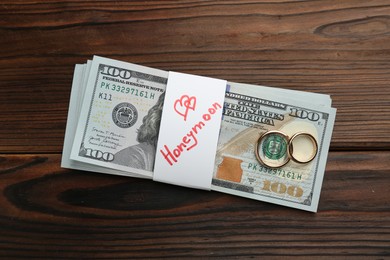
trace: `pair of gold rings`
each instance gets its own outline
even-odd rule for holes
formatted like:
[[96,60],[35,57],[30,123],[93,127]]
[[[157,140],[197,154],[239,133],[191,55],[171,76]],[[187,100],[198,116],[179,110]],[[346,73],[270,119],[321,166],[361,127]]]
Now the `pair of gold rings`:
[[[318,145],[316,140],[313,135],[305,132],[300,132],[296,133],[290,137],[284,133],[276,130],[272,130],[264,133],[260,136],[256,144],[255,151],[256,157],[259,162],[266,166],[270,168],[278,168],[283,166],[287,164],[291,160],[297,163],[301,164],[305,164],[310,162],[316,157],[318,150]],[[311,154],[307,149],[302,151],[300,155],[294,155],[294,147],[293,143],[295,142],[300,143],[296,140],[301,139],[301,138],[310,140],[312,145],[311,150]]]

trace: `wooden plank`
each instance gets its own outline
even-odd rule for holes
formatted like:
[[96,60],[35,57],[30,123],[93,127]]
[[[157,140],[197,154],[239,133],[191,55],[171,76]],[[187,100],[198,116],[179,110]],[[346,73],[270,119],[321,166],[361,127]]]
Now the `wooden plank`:
[[82,63],[96,54],[158,68],[221,78],[233,81],[330,94],[338,111],[335,129],[331,146],[332,150],[386,149],[390,148],[390,51],[389,47],[390,33],[390,6],[388,1],[287,1],[132,1],[124,2],[98,1],[74,1],[64,4],[63,0],[53,2],[19,1],[3,1],[0,10],[0,32],[2,37],[0,47],[0,153],[42,153],[61,152],[74,63]]
[[0,257],[49,258],[105,258],[116,259],[123,258],[200,257],[204,258],[215,256],[224,258],[237,256],[278,258],[295,256],[301,259],[330,258],[344,259],[349,256],[358,259],[376,258],[381,260],[390,255],[390,210],[389,195],[390,152],[330,152],[318,213],[311,213],[216,192],[210,192],[179,187],[146,180],[60,169],[60,155],[45,154],[29,155],[1,155],[0,160]]

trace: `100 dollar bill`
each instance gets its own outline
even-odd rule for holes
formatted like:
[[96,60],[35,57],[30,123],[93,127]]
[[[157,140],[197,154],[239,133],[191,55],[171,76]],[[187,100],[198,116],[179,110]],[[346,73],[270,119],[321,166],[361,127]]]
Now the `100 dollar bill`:
[[154,158],[163,101],[167,80],[168,72],[95,56],[92,62],[86,86],[75,137],[71,153],[70,159],[80,162],[129,173],[131,176],[137,175],[151,178],[153,174]]
[[[320,96],[311,98],[319,105],[307,104],[297,95],[293,98],[287,98],[275,92],[265,91],[258,87],[233,83],[229,83],[225,98],[225,102],[212,185],[212,189],[222,192],[310,211],[316,211],[318,204],[329,146],[334,123],[336,110],[330,107],[329,100]],[[315,139],[318,145],[318,152],[313,161],[305,164],[299,164],[291,160],[285,166],[274,169],[265,166],[257,160],[255,154],[256,144],[261,134],[271,130],[278,130],[291,137],[294,133],[303,132],[311,134]],[[299,146],[293,149],[299,152]]]
[[[310,211],[316,211],[319,198],[336,110],[331,107],[331,98],[327,95],[236,83],[228,83],[212,183],[213,190]],[[149,178],[153,177],[153,168],[159,124],[167,80],[168,72],[95,56],[93,61],[83,66],[76,66],[75,75],[69,112],[66,138],[62,163],[64,167],[106,173]],[[255,145],[261,134],[270,130],[279,130],[290,136],[296,132],[307,132],[314,136],[318,144],[318,153],[312,162],[305,164],[298,164],[291,161],[286,165],[278,169],[271,169],[261,164],[255,157]]]

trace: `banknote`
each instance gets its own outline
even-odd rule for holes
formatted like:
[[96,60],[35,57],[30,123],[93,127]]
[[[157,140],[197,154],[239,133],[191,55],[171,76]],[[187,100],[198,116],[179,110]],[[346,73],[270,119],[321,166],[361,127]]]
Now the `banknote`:
[[149,178],[146,176],[127,171],[123,171],[115,169],[100,166],[70,159],[71,150],[73,144],[82,105],[86,88],[92,61],[89,61],[85,64],[76,64],[74,72],[69,106],[63,149],[61,163],[61,167],[66,168],[79,170],[118,175],[141,178]]
[[165,89],[167,82],[168,72],[137,65],[95,56],[89,69],[85,69],[88,78],[85,85],[80,84],[82,89],[77,94],[83,97],[80,106],[80,111],[75,112],[79,116],[70,156],[71,160],[100,167],[104,169],[113,169],[124,175],[127,171],[129,176],[135,175],[151,178],[153,173],[154,158]]
[[[310,211],[316,211],[319,198],[336,110],[331,107],[332,100],[328,95],[238,83],[228,81],[211,189],[231,194]],[[168,72],[96,56],[85,64],[76,65],[72,87],[70,104],[61,167],[142,178],[153,178],[154,159]],[[273,168],[266,165],[258,158],[268,152],[274,157],[271,150],[260,149],[259,140],[262,135],[276,130],[290,138],[299,133],[306,133],[314,139],[296,138],[293,143],[295,148],[276,160],[283,160],[292,152],[296,158],[308,156],[315,145],[316,151],[312,161],[305,163],[299,163],[290,159],[285,166]],[[271,141],[268,148],[273,150]]]
[[[306,102],[301,98],[289,98],[285,96],[296,97],[300,95],[281,95],[280,92],[265,91],[255,86],[230,83],[226,93],[223,116],[219,138],[212,184],[212,189],[218,191],[315,212],[317,209],[329,146],[334,123],[336,110],[330,107],[329,99],[320,97],[312,97],[310,104]],[[292,160],[286,160],[287,164],[281,167],[271,167],[258,159],[256,155],[256,149],[261,152],[268,147],[258,149],[258,142],[261,135],[270,131],[276,131],[284,133],[287,137],[291,137],[298,133],[307,133],[313,140],[306,138],[295,144],[293,154],[304,157],[311,153],[310,149],[316,152],[312,161],[305,163],[299,163]]]

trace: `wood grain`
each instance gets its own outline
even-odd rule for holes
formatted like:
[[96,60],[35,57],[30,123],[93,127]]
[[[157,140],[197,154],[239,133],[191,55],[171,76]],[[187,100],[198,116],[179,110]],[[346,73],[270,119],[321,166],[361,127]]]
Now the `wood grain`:
[[[390,255],[390,86],[390,2],[386,0],[258,1],[254,0],[114,1],[2,0],[0,6],[0,259],[108,259],[197,258],[336,259],[388,259]],[[60,162],[74,65],[91,59],[94,54],[162,69],[215,77],[231,81],[330,94],[338,111],[320,201],[319,212],[315,214],[220,193],[188,189],[145,180],[61,169]]]
[[334,257],[342,259],[347,256],[365,259],[381,259],[390,253],[390,205],[389,200],[390,152],[374,152],[370,154],[359,152],[331,152],[324,181],[318,214],[311,213],[220,193],[183,188],[146,180],[67,170],[59,168],[60,156],[48,154],[36,155],[5,155],[1,156],[0,181],[0,258],[28,256],[38,258],[61,258],[74,256],[98,259],[183,257],[233,257],[237,256],[258,257],[263,256],[272,257],[295,256],[301,258]]
[[83,63],[95,54],[158,68],[215,77],[232,81],[331,94],[338,112],[331,150],[386,149],[390,147],[390,46],[390,5],[388,1],[242,1],[57,1],[42,2],[20,1],[3,1],[0,7],[0,31],[1,35],[0,62],[0,124],[1,152],[8,153],[28,152],[40,153],[61,152],[74,63]]

